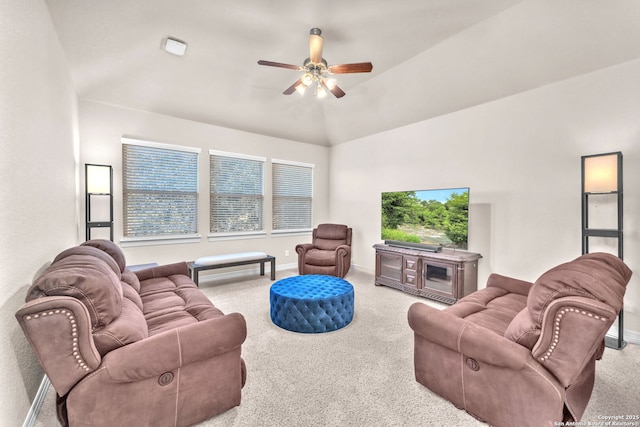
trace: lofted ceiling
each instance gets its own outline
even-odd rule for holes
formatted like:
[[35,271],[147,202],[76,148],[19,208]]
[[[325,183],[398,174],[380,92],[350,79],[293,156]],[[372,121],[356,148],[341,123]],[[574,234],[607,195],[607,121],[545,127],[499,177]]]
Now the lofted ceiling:
[[[365,0],[306,2],[295,0],[125,0],[46,0],[58,37],[63,48],[79,98],[323,146],[330,146],[453,112],[640,58],[640,0],[609,1],[595,0]],[[319,27],[324,38],[324,58],[331,64],[371,61],[374,66],[372,73],[337,75],[338,84],[347,94],[342,99],[282,94],[301,75],[297,71],[256,65],[259,59],[300,65],[309,54],[309,29]],[[188,42],[186,56],[178,57],[162,51],[162,40],[169,36]]]

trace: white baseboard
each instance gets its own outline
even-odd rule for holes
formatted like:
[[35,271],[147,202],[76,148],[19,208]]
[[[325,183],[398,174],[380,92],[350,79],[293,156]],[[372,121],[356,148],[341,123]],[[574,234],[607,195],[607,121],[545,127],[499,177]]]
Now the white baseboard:
[[626,342],[631,344],[640,345],[640,332],[629,330],[624,330],[624,335],[623,337]]
[[46,375],[44,375],[38,390],[35,396],[23,425],[23,427],[34,427],[36,423],[40,410],[45,400],[50,385],[51,385],[50,381]]

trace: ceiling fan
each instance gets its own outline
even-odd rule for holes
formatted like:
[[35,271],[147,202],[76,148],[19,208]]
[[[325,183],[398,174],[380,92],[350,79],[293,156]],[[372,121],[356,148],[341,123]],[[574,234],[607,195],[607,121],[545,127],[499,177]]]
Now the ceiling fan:
[[323,43],[323,39],[320,28],[312,28],[310,31],[310,53],[309,57],[305,59],[302,66],[288,64],[263,60],[259,60],[257,64],[268,66],[291,69],[303,72],[303,75],[293,84],[284,91],[282,94],[289,95],[296,91],[303,95],[308,87],[314,87],[316,96],[321,98],[327,95],[327,91],[331,92],[336,98],[342,98],[346,93],[336,85],[336,81],[329,75],[336,74],[358,73],[371,72],[373,67],[372,63],[368,62],[334,65],[327,65],[327,61],[322,57]]

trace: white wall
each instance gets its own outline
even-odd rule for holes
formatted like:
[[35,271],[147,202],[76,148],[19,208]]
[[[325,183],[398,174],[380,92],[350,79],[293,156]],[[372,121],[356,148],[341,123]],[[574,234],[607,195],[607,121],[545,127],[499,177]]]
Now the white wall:
[[[331,151],[330,218],[352,225],[354,229],[353,264],[373,271],[375,263],[373,244],[380,241],[380,192],[396,190],[415,190],[444,187],[470,186],[470,217],[469,250],[481,253],[479,284],[482,288],[491,271],[533,281],[548,268],[581,255],[581,155],[622,151],[624,158],[624,224],[625,260],[632,270],[640,269],[640,241],[638,215],[640,208],[640,103],[640,60],[625,64],[436,118],[335,146]],[[636,273],[628,286],[625,302],[625,329],[640,331],[640,273]]]
[[[263,251],[277,257],[277,268],[297,265],[296,243],[311,242],[310,234],[293,236],[265,237],[217,242],[208,242],[207,237],[209,226],[209,149],[266,157],[265,184],[264,224],[267,231],[271,229],[271,183],[270,158],[314,164],[314,185],[313,224],[328,220],[328,186],[329,152],[328,148],[254,134],[161,115],[120,108],[82,100],[79,105],[80,117],[80,138],[81,142],[80,163],[111,164],[114,168],[114,239],[117,243],[123,236],[121,137],[125,136],[145,140],[201,148],[200,162],[199,227],[201,241],[197,243],[128,247],[123,248],[129,264],[138,264],[151,262],[164,263],[193,260],[202,256],[245,251]],[[84,239],[83,224],[80,233]],[[289,250],[289,257],[285,256],[285,250]]]
[[23,304],[27,289],[36,273],[58,252],[77,243],[76,168],[77,144],[77,101],[65,60],[44,1],[38,0],[13,1],[0,0],[0,27],[3,33],[0,48],[0,209],[0,312],[1,346],[0,367],[3,382],[0,391],[0,426],[21,426],[42,377],[42,372],[14,316],[18,308]]

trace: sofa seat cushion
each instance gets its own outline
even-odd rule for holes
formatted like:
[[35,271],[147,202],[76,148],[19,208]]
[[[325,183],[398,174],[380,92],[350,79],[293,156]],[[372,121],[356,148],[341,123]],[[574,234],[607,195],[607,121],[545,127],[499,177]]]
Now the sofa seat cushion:
[[305,264],[319,266],[335,266],[336,258],[336,254],[334,250],[323,250],[314,248],[307,251],[304,260]]
[[527,300],[527,296],[511,293],[504,289],[496,287],[490,287],[475,292],[460,300],[452,306],[445,309],[446,312],[455,316],[469,321],[475,324],[486,328],[500,335],[504,334],[512,320],[522,309],[526,307]]
[[187,276],[177,274],[164,277],[156,277],[140,281],[141,290],[140,295],[143,306],[143,312],[149,331],[149,337],[162,332],[224,315],[221,311],[214,306],[210,301]]

